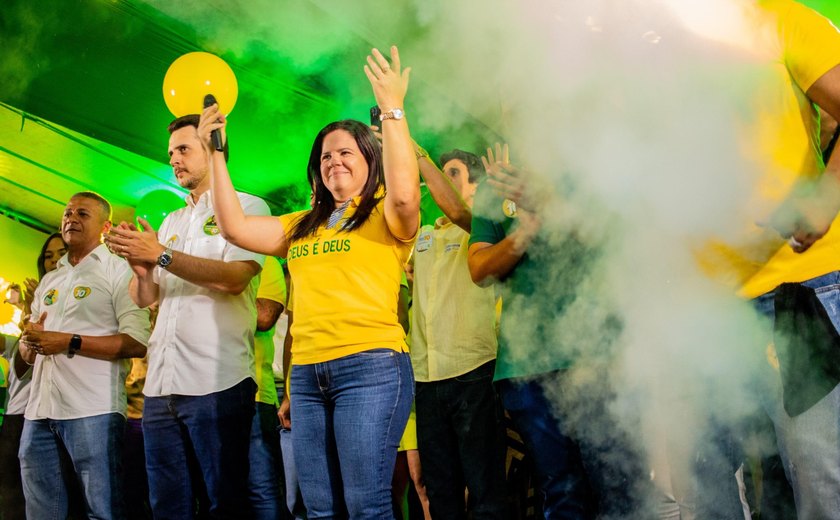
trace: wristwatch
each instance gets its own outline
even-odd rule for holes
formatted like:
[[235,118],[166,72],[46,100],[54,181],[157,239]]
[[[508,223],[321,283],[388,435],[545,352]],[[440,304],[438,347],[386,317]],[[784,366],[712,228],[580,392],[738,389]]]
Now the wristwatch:
[[164,269],[165,269],[171,264],[172,260],[172,253],[173,253],[171,248],[166,248],[160,255],[157,260],[157,265]]
[[404,118],[405,113],[404,113],[403,109],[399,108],[394,108],[386,112],[381,113],[379,117],[380,122],[384,121],[388,119],[400,120]]
[[69,345],[67,356],[69,358],[73,358],[77,352],[81,349],[82,339],[80,335],[74,334],[71,338]]

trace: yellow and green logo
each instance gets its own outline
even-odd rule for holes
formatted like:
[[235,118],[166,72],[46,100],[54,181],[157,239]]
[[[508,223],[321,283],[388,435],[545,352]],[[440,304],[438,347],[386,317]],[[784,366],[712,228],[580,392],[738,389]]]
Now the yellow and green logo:
[[58,293],[57,289],[52,289],[48,291],[44,297],[44,304],[49,306],[50,305],[54,304],[57,298],[58,294]]
[[219,234],[219,230],[215,220],[215,214],[206,220],[203,227],[203,230],[206,235],[211,235],[211,236]]
[[80,300],[85,298],[91,294],[91,287],[78,286],[73,289],[73,295],[75,299]]

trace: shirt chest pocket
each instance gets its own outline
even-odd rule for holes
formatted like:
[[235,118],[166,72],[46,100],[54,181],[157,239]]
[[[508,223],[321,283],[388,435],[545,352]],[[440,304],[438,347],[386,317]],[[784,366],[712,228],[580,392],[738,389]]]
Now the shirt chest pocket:
[[220,235],[214,235],[212,236],[206,236],[198,238],[194,241],[193,248],[193,255],[198,257],[216,260],[221,260],[223,259],[225,247],[227,243]]

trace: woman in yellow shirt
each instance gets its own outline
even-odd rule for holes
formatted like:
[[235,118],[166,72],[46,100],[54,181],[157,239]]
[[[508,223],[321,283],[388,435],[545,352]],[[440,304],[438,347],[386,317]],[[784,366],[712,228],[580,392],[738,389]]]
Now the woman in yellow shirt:
[[295,290],[291,304],[296,315],[291,332],[295,344],[290,377],[291,415],[294,425],[293,444],[302,495],[310,517],[392,518],[390,487],[398,443],[405,427],[413,397],[414,382],[403,331],[397,319],[397,304],[402,268],[407,259],[419,226],[419,172],[402,106],[408,84],[409,69],[401,70],[398,50],[392,46],[390,63],[375,49],[364,68],[382,113],[382,147],[365,123],[349,120],[334,122],[322,129],[315,138],[307,168],[309,185],[314,187],[313,209],[273,218],[243,215],[221,153],[214,151],[209,138],[210,131],[225,127],[215,104],[203,112],[198,131],[210,159],[213,196],[217,222],[223,236],[234,244],[253,251],[286,257]]

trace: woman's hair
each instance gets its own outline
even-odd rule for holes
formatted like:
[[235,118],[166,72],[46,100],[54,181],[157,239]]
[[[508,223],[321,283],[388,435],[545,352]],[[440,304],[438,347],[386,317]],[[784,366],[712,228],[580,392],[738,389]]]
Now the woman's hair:
[[55,232],[48,237],[44,243],[42,247],[39,255],[37,261],[37,267],[40,280],[46,274],[45,263],[45,257],[47,249],[50,243],[54,238],[58,238],[60,240],[64,243],[62,236],[59,232]]
[[343,130],[349,133],[354,139],[368,165],[368,177],[361,194],[361,201],[355,212],[341,229],[345,231],[352,231],[365,223],[381,198],[379,191],[384,184],[384,174],[382,160],[381,146],[370,128],[364,123],[353,120],[343,120],[328,124],[318,133],[312,147],[307,168],[308,184],[313,187],[314,199],[313,207],[296,222],[290,235],[290,241],[301,240],[316,233],[318,228],[327,222],[335,207],[335,200],[322,179],[320,168],[324,137],[337,130]]

